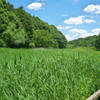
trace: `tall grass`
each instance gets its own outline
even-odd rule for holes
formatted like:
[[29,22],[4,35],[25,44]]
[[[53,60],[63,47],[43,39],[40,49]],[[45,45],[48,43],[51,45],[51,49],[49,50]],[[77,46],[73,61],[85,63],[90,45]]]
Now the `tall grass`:
[[14,49],[0,48],[0,100],[84,100],[97,90],[100,89],[100,52],[87,52],[83,50],[73,49],[75,50],[67,49],[60,50],[54,49],[56,50],[50,49],[39,49],[41,50],[35,49]]

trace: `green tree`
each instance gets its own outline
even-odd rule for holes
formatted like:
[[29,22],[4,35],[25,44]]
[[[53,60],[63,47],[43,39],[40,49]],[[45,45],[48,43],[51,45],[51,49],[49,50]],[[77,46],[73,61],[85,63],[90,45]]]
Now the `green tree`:
[[63,34],[59,31],[57,29],[54,25],[51,25],[49,26],[50,30],[50,34],[52,34],[53,38],[56,39],[57,43],[58,41],[58,47],[61,48],[66,48],[67,42],[67,40]]
[[95,41],[95,47],[98,49],[96,50],[100,50],[100,32]]
[[6,2],[6,7],[7,11],[10,11],[15,12],[14,6],[8,2],[7,4]]
[[0,0],[0,8],[5,8],[6,6],[6,0]]
[[29,44],[29,48],[35,48],[35,44],[36,43],[32,42]]
[[16,26],[17,25],[11,22],[8,24],[8,25],[6,30],[2,33],[2,37],[4,41],[5,42],[7,47],[17,47],[21,46],[25,44],[25,31],[23,29],[19,28],[17,30]]
[[44,47],[51,48],[49,47],[53,48],[57,48],[58,46],[58,44],[56,40],[54,39],[53,38],[51,34],[49,34],[49,32],[45,30],[36,30],[33,36],[33,40],[36,45],[36,47]]
[[6,45],[6,44],[2,38],[2,33],[6,30],[8,22],[9,22],[8,16],[6,15],[8,15],[7,12],[6,7],[5,9],[6,5],[5,7],[6,3],[6,0],[0,0],[0,47],[5,47]]
[[68,42],[68,44],[71,44],[75,46],[73,47],[79,47],[77,46],[82,47],[93,47],[95,44],[95,40],[97,36],[95,35],[93,36],[89,36],[85,38],[81,38],[73,40]]
[[6,47],[6,43],[2,40],[4,39],[0,39],[0,47]]
[[0,46],[3,47],[5,46],[10,47],[30,47],[28,46],[32,47],[32,44],[35,43],[35,46],[38,47],[55,48],[65,48],[67,43],[67,41],[63,34],[59,31],[57,29],[54,25],[50,25],[47,23],[39,19],[38,17],[32,16],[24,10],[22,6],[16,9],[14,9],[13,5],[9,4],[11,3],[6,3],[6,0],[0,0]]

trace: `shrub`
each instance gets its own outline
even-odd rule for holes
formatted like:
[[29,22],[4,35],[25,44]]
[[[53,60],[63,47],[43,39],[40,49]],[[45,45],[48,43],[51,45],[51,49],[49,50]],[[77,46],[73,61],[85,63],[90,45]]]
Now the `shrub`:
[[65,47],[70,48],[74,48],[74,45],[70,44],[66,44],[68,45]]
[[35,42],[34,44],[33,42],[29,44],[29,48],[35,48]]

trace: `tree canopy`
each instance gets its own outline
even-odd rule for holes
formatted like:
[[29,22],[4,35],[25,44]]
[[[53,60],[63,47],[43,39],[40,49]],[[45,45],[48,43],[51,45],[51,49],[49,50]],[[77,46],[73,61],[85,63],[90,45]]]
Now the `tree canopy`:
[[96,38],[95,43],[95,47],[98,49],[96,50],[100,50],[100,32],[99,34]]
[[90,47],[95,46],[95,41],[97,36],[95,35],[93,36],[89,36],[85,38],[81,38],[73,40],[68,42],[68,44],[71,44],[75,46],[73,47]]
[[14,7],[12,4],[6,2],[6,0],[0,0],[0,47],[15,47],[13,48],[20,47],[38,47],[55,48],[65,48],[67,43],[67,41],[65,37],[54,25],[50,25],[47,23],[41,20],[37,17],[31,15],[24,10],[22,6],[16,9]]

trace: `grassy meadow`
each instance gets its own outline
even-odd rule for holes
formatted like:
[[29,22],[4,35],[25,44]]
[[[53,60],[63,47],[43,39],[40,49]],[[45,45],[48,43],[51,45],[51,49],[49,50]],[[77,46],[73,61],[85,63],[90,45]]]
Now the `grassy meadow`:
[[74,49],[16,49],[4,48],[0,48],[0,100],[84,100],[97,90],[100,89],[100,52],[98,51],[93,51],[89,49],[78,48]]

